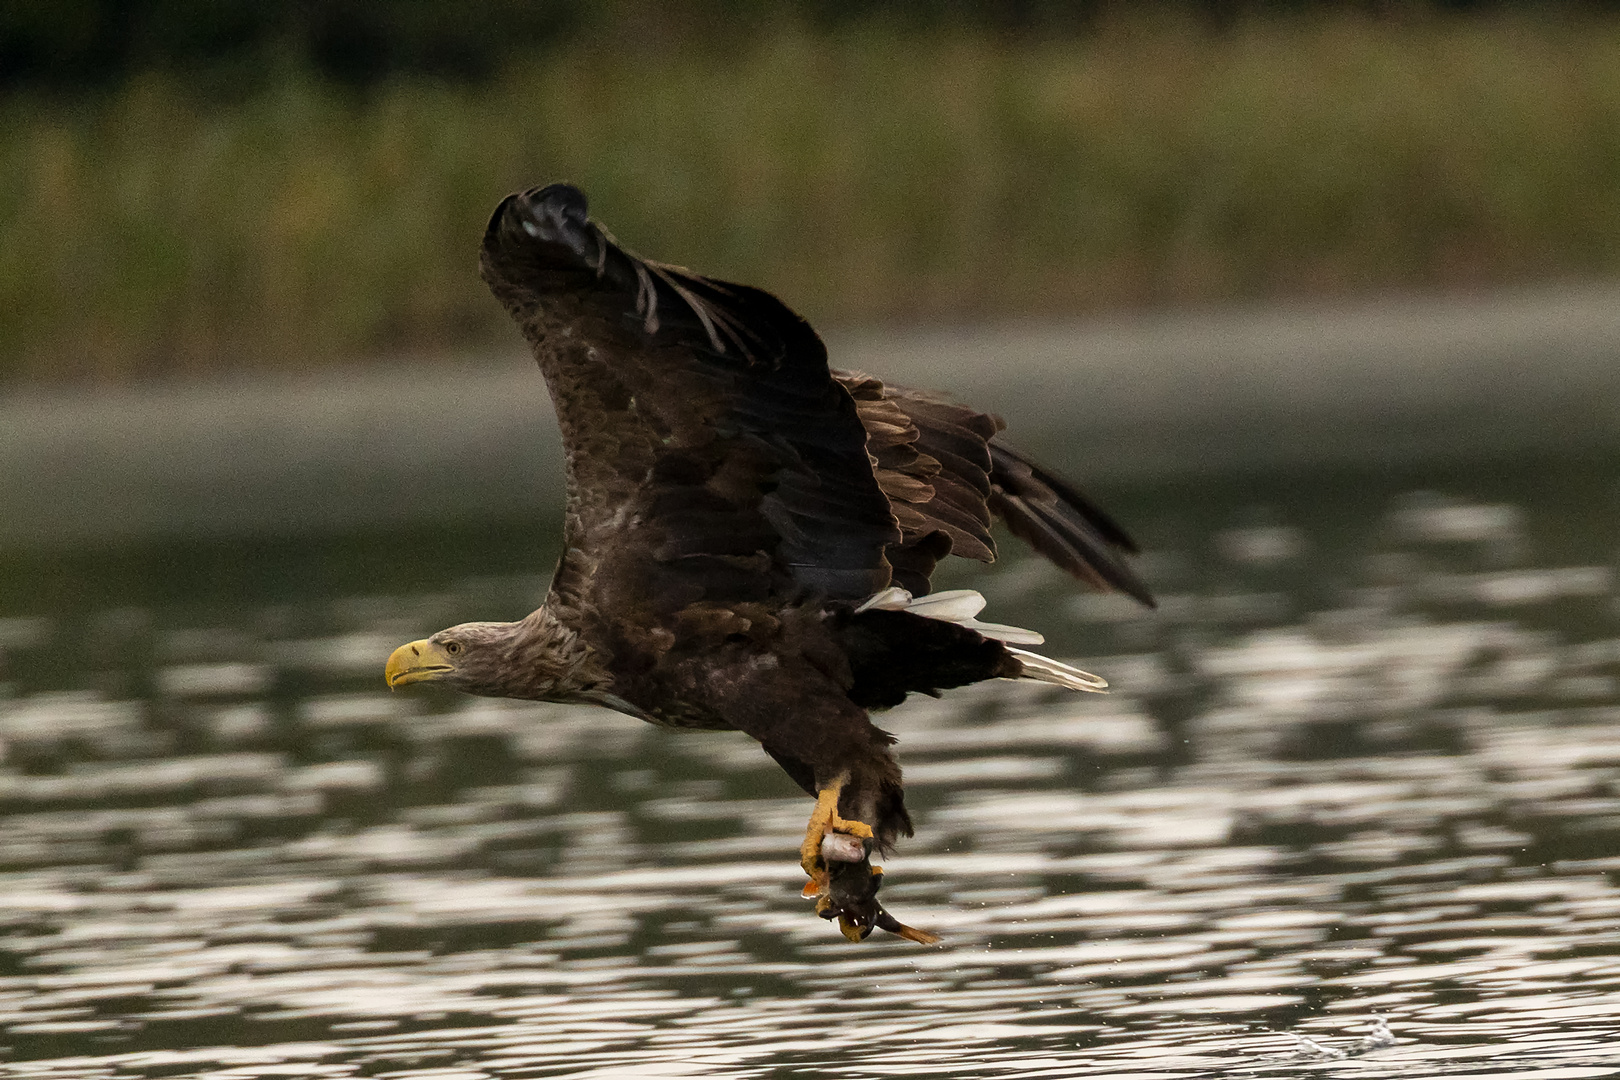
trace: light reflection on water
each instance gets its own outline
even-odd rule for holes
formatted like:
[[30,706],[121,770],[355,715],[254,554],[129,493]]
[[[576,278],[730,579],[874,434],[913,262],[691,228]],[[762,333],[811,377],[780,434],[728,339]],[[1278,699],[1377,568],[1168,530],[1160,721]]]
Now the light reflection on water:
[[[1612,563],[1613,505],[1562,496],[1436,498],[1373,483],[1265,504],[1237,484],[1177,517],[1178,493],[1135,495],[1165,605],[1149,618],[1110,598],[1073,597],[1042,563],[1018,561],[983,580],[995,617],[1052,631],[1053,642],[1116,684],[1106,699],[1001,683],[908,704],[884,722],[898,732],[918,834],[889,865],[885,897],[903,919],[947,936],[938,950],[883,939],[852,947],[808,912],[794,856],[809,805],[751,741],[726,734],[672,735],[607,712],[381,691],[380,664],[395,643],[461,618],[522,613],[540,583],[526,576],[430,582],[412,596],[370,595],[365,584],[411,573],[413,545],[359,545],[336,571],[306,551],[244,583],[219,568],[245,556],[224,546],[191,556],[161,593],[128,584],[129,561],[79,567],[73,584],[12,585],[0,614],[0,1021],[8,1050],[0,1076],[211,1077],[840,1076],[1615,1075],[1620,1007],[1620,618]],[[510,569],[543,564],[510,539]]]

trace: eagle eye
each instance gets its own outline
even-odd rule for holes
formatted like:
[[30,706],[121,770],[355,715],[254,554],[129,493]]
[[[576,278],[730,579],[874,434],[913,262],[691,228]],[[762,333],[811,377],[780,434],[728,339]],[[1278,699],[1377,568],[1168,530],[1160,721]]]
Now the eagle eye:
[[453,656],[458,655],[462,652],[463,648],[462,644],[458,641],[450,641],[445,644],[445,649],[448,654]]

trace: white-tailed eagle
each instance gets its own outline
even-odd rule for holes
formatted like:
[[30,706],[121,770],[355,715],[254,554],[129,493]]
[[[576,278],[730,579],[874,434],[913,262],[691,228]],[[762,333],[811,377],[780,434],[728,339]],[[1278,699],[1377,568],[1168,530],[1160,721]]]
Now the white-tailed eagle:
[[466,623],[399,647],[386,663],[389,686],[438,681],[472,694],[600,705],[672,728],[736,729],[752,736],[817,803],[800,854],[819,913],[859,941],[876,926],[925,943],[937,939],[899,923],[876,902],[880,871],[868,859],[912,832],[890,736],[868,718],[914,692],[931,693],[988,679],[1034,679],[1080,690],[1102,689],[1102,679],[1017,647],[1040,642],[1039,634],[976,621],[983,599],[971,591],[929,594],[931,572],[947,554],[993,560],[992,517],[1086,584],[1153,601],[1122,557],[1136,550],[1128,535],[1074,487],[1000,441],[1001,420],[928,392],[888,385],[869,375],[829,369],[825,346],[807,323],[772,295],[631,255],[590,217],[581,191],[561,183],[507,197],[495,211],[483,239],[481,274],[529,340],[555,404],[567,457],[564,551],[543,605],[518,623]]

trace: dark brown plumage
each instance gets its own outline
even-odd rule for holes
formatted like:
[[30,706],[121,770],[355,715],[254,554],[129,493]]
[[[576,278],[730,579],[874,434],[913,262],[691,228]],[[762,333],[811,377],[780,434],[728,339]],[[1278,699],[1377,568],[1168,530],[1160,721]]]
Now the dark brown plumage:
[[925,598],[936,562],[950,554],[993,560],[992,515],[1077,579],[1152,601],[1121,556],[1136,549],[1123,531],[1075,489],[999,440],[1000,420],[927,392],[888,385],[869,375],[829,370],[824,346],[808,324],[768,293],[634,257],[587,217],[585,197],[571,186],[555,185],[508,197],[495,211],[483,240],[481,272],[533,348],[556,408],[565,447],[567,490],[563,554],[544,605],[522,622],[465,624],[399,648],[388,664],[389,685],[433,679],[479,694],[598,704],[672,727],[740,730],[755,738],[802,788],[821,797],[802,858],[818,894],[818,910],[858,940],[876,924],[924,940],[883,913],[867,856],[911,832],[890,735],[871,724],[867,711],[896,705],[911,692],[931,693],[991,678],[1032,678],[1092,690],[1101,680],[1006,644],[1039,636],[975,622],[975,593]]

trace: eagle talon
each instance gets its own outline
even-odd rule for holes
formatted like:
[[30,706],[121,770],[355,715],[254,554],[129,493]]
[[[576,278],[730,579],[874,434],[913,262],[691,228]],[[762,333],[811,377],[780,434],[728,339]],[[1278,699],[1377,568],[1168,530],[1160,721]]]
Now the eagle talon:
[[[840,777],[818,792],[817,802],[808,822],[804,841],[801,847],[801,866],[813,881],[826,879],[828,862],[823,853],[823,845],[830,834],[851,837],[861,842],[862,858],[837,860],[847,862],[861,862],[874,837],[872,828],[861,821],[845,819],[838,815],[837,808],[845,777]],[[844,851],[839,854],[853,854],[853,851]]]

